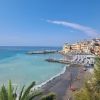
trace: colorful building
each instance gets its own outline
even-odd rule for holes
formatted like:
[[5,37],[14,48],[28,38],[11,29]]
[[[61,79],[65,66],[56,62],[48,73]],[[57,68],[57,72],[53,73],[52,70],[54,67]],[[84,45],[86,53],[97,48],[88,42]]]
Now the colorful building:
[[62,52],[66,54],[66,53],[71,52],[76,52],[83,53],[81,52],[88,53],[92,53],[96,55],[100,55],[100,39],[92,39],[92,40],[80,42],[78,42],[74,44],[70,44],[66,43],[64,44]]

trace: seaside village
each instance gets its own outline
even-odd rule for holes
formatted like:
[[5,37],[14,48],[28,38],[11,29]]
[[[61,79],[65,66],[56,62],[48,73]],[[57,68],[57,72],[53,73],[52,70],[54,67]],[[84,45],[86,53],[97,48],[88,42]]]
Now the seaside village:
[[94,60],[95,56],[100,56],[100,38],[94,38],[96,39],[87,40],[81,41],[83,42],[78,42],[74,44],[70,44],[66,43],[64,44],[63,49],[61,52],[64,56],[65,54],[64,59],[64,60],[74,62],[72,63],[76,63],[80,64],[78,63],[85,65],[93,65],[94,64]]
[[97,55],[99,55],[100,57],[100,38],[95,38],[97,39],[88,40],[80,42],[74,43],[76,44],[71,44],[65,43],[63,48],[63,52],[61,53],[66,53],[64,54],[71,52],[81,53],[85,53],[90,54],[91,53]]

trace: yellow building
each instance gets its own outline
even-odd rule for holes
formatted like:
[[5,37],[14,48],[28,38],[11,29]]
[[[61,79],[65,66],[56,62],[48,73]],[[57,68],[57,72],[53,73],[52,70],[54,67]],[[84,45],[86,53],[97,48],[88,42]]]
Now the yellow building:
[[65,43],[63,47],[63,53],[67,53],[71,51],[71,46],[66,43]]
[[81,52],[89,53],[90,52],[89,45],[90,44],[85,43],[81,43]]
[[71,45],[72,50],[77,51],[75,50],[80,50],[81,49],[81,45],[78,43],[74,44]]

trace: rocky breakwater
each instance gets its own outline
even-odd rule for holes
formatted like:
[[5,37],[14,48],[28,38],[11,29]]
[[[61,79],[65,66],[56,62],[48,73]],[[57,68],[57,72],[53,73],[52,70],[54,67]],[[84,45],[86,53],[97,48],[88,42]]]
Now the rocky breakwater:
[[28,54],[30,55],[35,54],[45,54],[54,53],[58,53],[58,51],[56,50],[44,50],[42,51],[30,51],[25,54]]

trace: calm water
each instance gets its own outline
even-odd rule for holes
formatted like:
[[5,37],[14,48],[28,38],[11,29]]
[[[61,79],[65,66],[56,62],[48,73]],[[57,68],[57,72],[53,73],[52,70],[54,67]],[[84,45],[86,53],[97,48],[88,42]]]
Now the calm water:
[[12,80],[13,84],[22,86],[24,84],[28,85],[30,82],[35,81],[36,81],[37,84],[39,84],[49,79],[60,72],[61,72],[64,66],[63,64],[54,63],[50,63],[45,61],[46,58],[52,58],[50,57],[57,58],[61,58],[61,55],[57,54],[46,54],[38,55],[40,54],[34,55],[30,55],[24,54],[28,51],[35,50],[43,50],[47,49],[52,50],[59,50],[62,48],[54,47],[0,47],[0,84],[1,86],[4,82],[5,84],[9,81],[7,80]]

